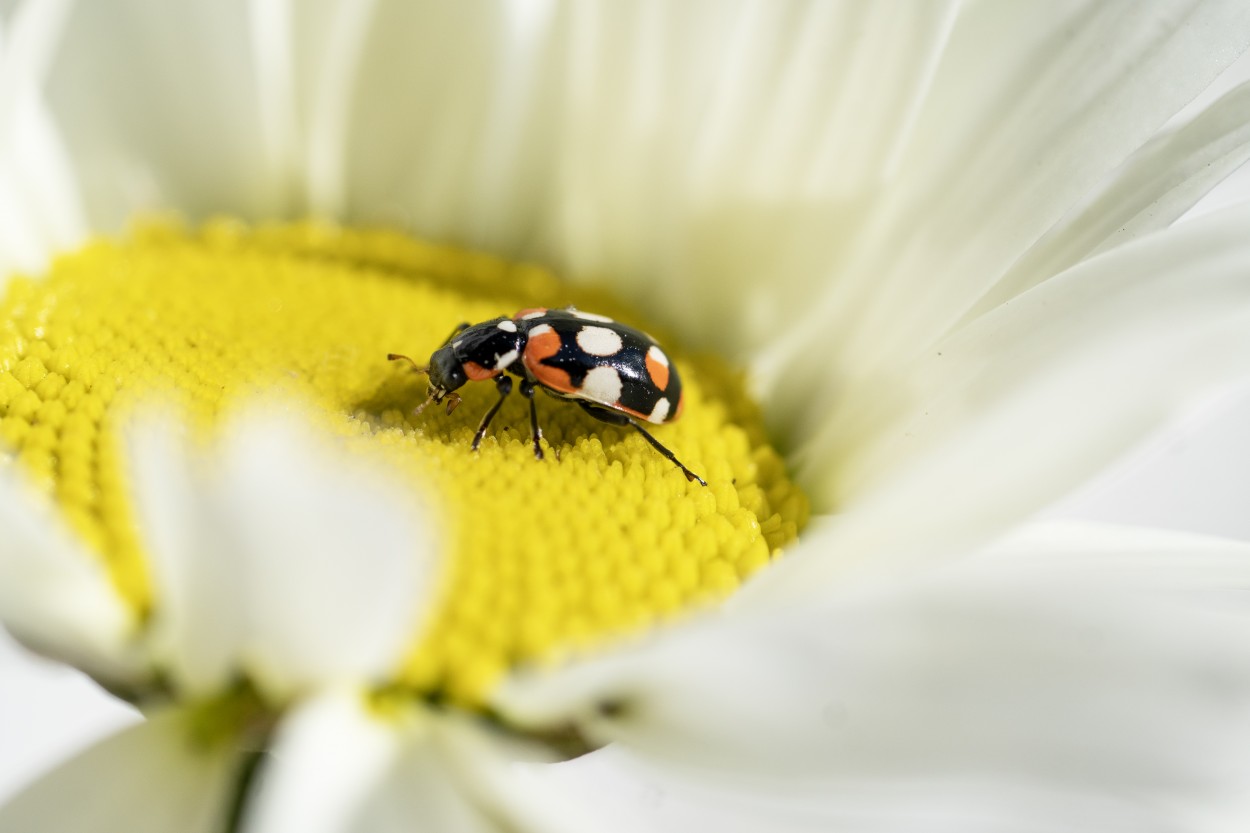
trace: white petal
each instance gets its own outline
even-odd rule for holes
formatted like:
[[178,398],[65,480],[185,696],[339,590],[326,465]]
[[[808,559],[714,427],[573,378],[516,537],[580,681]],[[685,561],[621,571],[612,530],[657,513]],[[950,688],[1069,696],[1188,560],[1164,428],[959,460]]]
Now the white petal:
[[553,30],[553,48],[565,48],[566,59],[544,83],[565,85],[553,145],[559,152],[549,219],[542,231],[544,254],[575,275],[609,280],[663,321],[733,356],[749,356],[756,345],[772,338],[823,281],[832,260],[856,232],[866,204],[885,179],[895,151],[903,143],[951,24],[951,3],[808,4],[773,2],[713,3],[564,4]]
[[1116,797],[1119,810],[1139,819],[1161,798],[1175,819],[1246,810],[1243,785],[1250,772],[1250,547],[1177,538],[1075,538],[1070,528],[1061,535],[1012,541],[998,551],[917,580],[863,587],[832,602],[707,621],[645,647],[568,670],[514,683],[500,697],[504,712],[514,718],[557,725],[575,716],[583,729],[662,765],[749,779],[763,793],[794,781],[855,797],[855,786],[879,785],[885,802],[901,800],[909,787],[942,781],[969,786],[984,811],[995,813],[995,800],[1010,805],[1013,784],[1033,793],[1058,792],[1057,809],[1099,796]]
[[240,0],[152,5],[142,0],[122,0],[109,4],[75,2],[45,91],[50,114],[59,128],[77,180],[81,184],[87,216],[93,230],[115,232],[137,212],[174,209],[196,218],[222,211],[247,218],[273,217],[285,208],[286,182],[271,174],[259,109],[271,101],[261,99],[251,52],[252,3]]
[[34,270],[43,266],[50,252],[77,242],[85,233],[84,220],[75,181],[57,128],[48,111],[42,94],[50,64],[60,38],[70,3],[65,0],[18,3],[7,19],[0,15],[0,284],[12,269]]
[[726,833],[827,833],[834,830],[861,833],[1114,833],[1232,833],[1243,828],[1248,818],[1237,809],[1221,812],[1195,802],[1186,806],[1166,795],[1148,799],[1097,789],[1086,792],[1000,778],[967,778],[945,773],[914,779],[864,779],[838,784],[794,778],[785,783],[703,773],[698,776],[651,761],[641,761],[615,746],[560,767],[552,776],[563,788],[593,802],[605,816],[636,818],[632,829],[668,833],[705,829]]
[[804,435],[822,422],[830,404],[811,394],[812,380],[834,378],[824,386],[848,395],[842,374],[866,373],[907,360],[946,333],[1022,254],[1245,49],[1250,39],[1250,8],[1237,0],[1203,3],[1192,0],[1170,0],[1145,7],[1132,2],[1047,4],[965,3],[893,187],[883,189],[875,214],[857,234],[826,294],[811,298],[776,353],[758,357],[779,430]]
[[402,833],[409,830],[555,833],[611,829],[579,812],[575,797],[561,795],[531,767],[517,762],[516,756],[533,758],[532,750],[492,734],[457,714],[390,705],[374,711],[356,694],[330,694],[300,708],[281,728],[271,758],[250,803],[244,828],[249,833],[348,833],[358,831]]
[[243,669],[271,696],[282,700],[310,687],[377,678],[394,669],[403,651],[416,639],[422,612],[432,591],[435,544],[426,513],[411,487],[374,463],[356,458],[312,431],[299,409],[265,402],[234,418],[214,456],[190,461],[170,423],[143,417],[133,429],[140,521],[152,557],[157,600],[154,624],[162,654],[186,689],[203,694],[223,685],[233,673]]
[[61,663],[48,660],[24,650],[5,633],[0,632],[0,716],[0,805],[30,780],[32,773],[45,770],[89,744],[142,719],[133,707],[106,693],[83,673]]
[[363,461],[334,448],[288,414],[258,411],[239,418],[225,447],[213,497],[226,526],[222,542],[230,545],[243,586],[248,625],[244,664],[257,682],[275,696],[285,696],[308,686],[378,679],[393,669],[415,639],[434,590],[437,545],[432,519],[411,485],[381,468],[380,461]]
[[359,694],[328,694],[299,707],[284,720],[273,742],[259,782],[248,801],[243,830],[255,833],[342,833],[359,828],[350,827],[351,818],[367,794],[371,792],[400,752],[400,733],[367,712]]
[[85,551],[47,500],[21,480],[16,463],[0,460],[0,597],[0,621],[23,642],[45,654],[65,661],[116,683],[134,679],[142,672],[132,644],[137,627],[136,615],[119,596],[96,555]]
[[194,740],[187,716],[178,712],[167,712],[110,737],[44,776],[0,809],[0,831],[74,831],[78,833],[168,833],[175,830],[184,833],[216,833],[222,829],[235,773],[236,757],[226,745],[206,750]]
[[528,12],[536,20],[545,15],[541,4],[502,4],[481,0],[462,2],[380,2],[355,77],[349,118],[342,125],[348,214],[366,222],[397,222],[431,236],[516,252],[525,249],[532,238],[535,214],[552,182],[552,164],[559,151],[552,141],[556,85],[551,76],[559,54],[544,54],[544,35],[535,36],[535,25],[519,26],[517,18]]
[[150,565],[155,607],[149,630],[149,648],[155,660],[177,680],[183,695],[206,696],[219,691],[234,677],[247,633],[248,616],[238,597],[242,578],[231,547],[221,545],[221,528],[201,484],[188,454],[186,429],[172,409],[154,404],[133,417],[125,427],[137,525]]
[[1158,136],[1127,160],[1112,176],[1107,186],[1057,224],[1018,262],[968,314],[973,317],[1093,255],[1172,224],[1216,186],[1250,159],[1250,83],[1245,83],[1225,95],[1184,126]]
[[980,319],[929,351],[905,379],[879,378],[877,389],[846,403],[802,454],[804,475],[818,502],[839,508],[830,528],[837,554],[822,567],[816,559],[783,562],[798,587],[820,572],[870,558],[883,567],[890,553],[933,551],[929,541],[944,540],[952,549],[980,539],[1065,493],[1166,423],[1190,400],[1250,370],[1250,205],[1197,219],[1106,254],[1040,286]]

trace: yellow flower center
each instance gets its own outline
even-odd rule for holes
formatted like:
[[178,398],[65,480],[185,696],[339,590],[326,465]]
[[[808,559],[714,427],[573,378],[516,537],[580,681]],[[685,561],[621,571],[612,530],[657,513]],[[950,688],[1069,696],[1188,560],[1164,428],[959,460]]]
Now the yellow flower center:
[[603,292],[561,284],[542,269],[380,231],[356,231],[305,224],[251,228],[222,220],[193,233],[171,226],[148,228],[121,242],[101,240],[58,260],[45,279],[14,279],[0,304],[0,441],[13,448],[25,470],[55,496],[70,522],[105,562],[121,594],[141,612],[160,602],[151,598],[141,541],[136,533],[117,428],[125,402],[154,390],[176,389],[196,420],[208,423],[246,394],[278,386],[317,404],[325,426],[365,452],[382,453],[443,504],[448,573],[431,622],[399,673],[399,683],[470,706],[481,702],[502,672],[519,663],[545,660],[647,627],[692,607],[722,599],[794,538],[807,517],[807,500],[786,475],[737,376],[713,358],[683,353],[679,343],[654,330],[682,373],[686,406],[681,419],[652,433],[709,484],[692,483],[634,432],[599,422],[567,402],[540,396],[539,419],[550,447],[543,462],[533,458],[525,400],[509,397],[477,454],[469,449],[478,421],[497,396],[493,384],[467,384],[454,414],[436,406],[411,414],[426,395],[426,380],[408,366],[386,361],[390,351],[427,359],[458,321],[477,322],[531,307],[575,306],[639,326],[638,317]]

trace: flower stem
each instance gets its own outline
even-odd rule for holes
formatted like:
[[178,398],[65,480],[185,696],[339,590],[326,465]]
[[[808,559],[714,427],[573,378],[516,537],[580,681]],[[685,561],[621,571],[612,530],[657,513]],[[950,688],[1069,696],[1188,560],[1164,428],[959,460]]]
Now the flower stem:
[[245,752],[240,763],[223,833],[240,833],[243,819],[248,801],[253,793],[253,787],[260,776],[268,753],[263,747],[253,750],[249,750]]

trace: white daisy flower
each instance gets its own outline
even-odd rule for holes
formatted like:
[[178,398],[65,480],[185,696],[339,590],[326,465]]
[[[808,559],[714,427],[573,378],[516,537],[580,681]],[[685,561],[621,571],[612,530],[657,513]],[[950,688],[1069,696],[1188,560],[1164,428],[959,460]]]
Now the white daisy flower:
[[[1250,91],[1239,87],[1176,126],[1165,125],[1250,44],[1250,14],[1240,2],[1151,4],[556,4],[16,3],[0,19],[0,265],[46,276],[11,280],[0,303],[0,439],[14,451],[0,559],[0,618],[28,644],[87,669],[151,716],[33,785],[0,814],[0,827],[86,814],[98,829],[153,829],[203,824],[256,830],[449,829],[583,829],[573,790],[517,759],[601,747],[764,822],[913,830],[945,816],[962,828],[1140,829],[1155,821],[1224,830],[1242,823],[1245,678],[1240,613],[1226,592],[1244,585],[1241,548],[1204,542],[1014,541],[946,567],[1077,484],[1162,424],[1191,396],[1246,372],[1250,361],[1250,209],[1243,206],[1172,224],[1249,155]],[[549,459],[537,465],[526,439],[499,425],[476,458],[465,449],[490,393],[467,390],[459,412],[408,414],[425,389],[381,360],[389,350],[428,356],[455,322],[571,302],[656,328],[686,384],[687,413],[661,437],[710,484],[690,484],[643,442],[544,403]],[[287,429],[245,427],[197,469],[156,429],[141,430],[129,465],[116,448],[118,414],[133,398],[173,388],[194,424],[214,421],[234,396],[277,386],[302,394],[356,457],[387,451],[395,484],[357,494],[336,467],[267,445]],[[143,213],[171,209],[195,220],[223,212],[262,226],[226,221],[87,244]],[[445,574],[438,594],[422,576],[434,544],[411,507],[412,482],[434,483]],[[505,260],[368,230],[262,223],[307,214],[340,223],[385,224],[499,253]],[[768,433],[731,373],[681,345],[717,352],[748,369]],[[55,513],[34,511],[19,477],[55,500]],[[581,659],[644,632],[651,641],[598,660]],[[80,784],[107,785],[92,804],[63,801]],[[520,259],[544,260],[577,284],[566,288]],[[722,612],[680,627],[671,619],[713,605]],[[246,754],[274,731],[272,760]],[[818,521],[776,561],[806,520],[809,501]],[[608,283],[635,311],[585,284]],[[303,592],[302,557],[317,565]]]

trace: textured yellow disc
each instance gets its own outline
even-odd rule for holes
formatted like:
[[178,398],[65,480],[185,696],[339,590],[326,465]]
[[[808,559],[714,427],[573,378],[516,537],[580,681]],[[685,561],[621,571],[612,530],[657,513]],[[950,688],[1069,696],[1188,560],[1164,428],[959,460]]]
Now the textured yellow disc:
[[[209,422],[249,392],[278,386],[317,404],[327,427],[364,451],[379,450],[443,503],[448,572],[432,623],[399,673],[399,682],[469,706],[479,703],[502,671],[520,662],[539,661],[634,632],[683,610],[724,597],[796,535],[808,515],[806,498],[789,480],[736,376],[713,359],[681,353],[680,342],[655,331],[603,293],[562,285],[541,269],[383,232],[345,230],[306,224],[251,228],[223,220],[192,233],[174,226],[147,229],[122,242],[100,241],[57,261],[48,277],[13,280],[0,304],[0,440],[59,502],[72,525],[104,559],[121,593],[141,610],[161,603],[150,597],[141,542],[135,532],[116,427],[123,404],[153,389],[175,389],[196,419]],[[660,337],[684,377],[685,415],[653,433],[710,485],[691,484],[632,431],[601,424],[568,403],[540,396],[547,459],[535,461],[528,439],[528,411],[521,397],[510,397],[478,454],[468,447],[478,420],[496,396],[493,384],[468,384],[453,415],[433,406],[415,418],[410,411],[425,397],[425,380],[409,367],[386,361],[388,351],[408,354],[423,362],[458,322],[483,320],[527,307],[573,305],[648,329]]]

